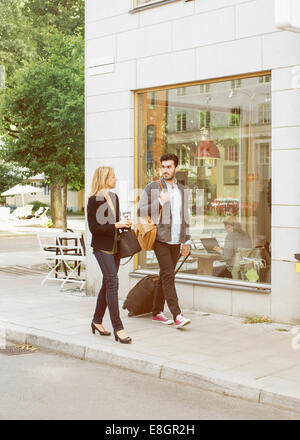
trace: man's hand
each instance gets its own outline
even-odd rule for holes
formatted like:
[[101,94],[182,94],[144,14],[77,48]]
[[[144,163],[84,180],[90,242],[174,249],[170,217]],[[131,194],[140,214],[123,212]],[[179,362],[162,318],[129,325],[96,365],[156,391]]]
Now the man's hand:
[[183,245],[181,251],[181,255],[185,257],[188,255],[189,255],[190,251],[190,245]]
[[160,199],[163,205],[164,203],[165,205],[165,203],[170,201],[170,196],[168,192],[166,191],[162,191],[160,194]]

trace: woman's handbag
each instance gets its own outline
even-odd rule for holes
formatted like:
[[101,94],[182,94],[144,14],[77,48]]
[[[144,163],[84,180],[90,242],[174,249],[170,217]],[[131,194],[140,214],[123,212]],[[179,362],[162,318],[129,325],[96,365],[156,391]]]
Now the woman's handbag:
[[125,229],[127,230],[122,230],[119,236],[118,237],[117,243],[118,249],[118,256],[121,258],[132,257],[137,253],[141,251],[141,248],[136,236],[136,235],[133,229]]

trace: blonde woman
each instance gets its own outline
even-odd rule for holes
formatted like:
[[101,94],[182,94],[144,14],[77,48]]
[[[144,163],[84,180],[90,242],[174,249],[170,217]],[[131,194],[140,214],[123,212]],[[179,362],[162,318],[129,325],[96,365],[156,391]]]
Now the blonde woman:
[[103,275],[103,279],[102,286],[99,293],[93,320],[91,324],[93,335],[97,330],[101,336],[110,336],[110,332],[106,331],[102,324],[102,321],[107,307],[108,307],[116,341],[123,343],[130,343],[131,339],[125,332],[120,317],[118,299],[118,289],[119,285],[118,272],[120,261],[117,255],[117,238],[120,228],[131,228],[131,221],[127,218],[120,221],[119,200],[117,195],[109,190],[114,188],[117,181],[113,168],[104,166],[96,169],[93,177],[91,191],[88,201],[87,214],[89,228],[92,234],[92,239],[91,244],[94,253]]

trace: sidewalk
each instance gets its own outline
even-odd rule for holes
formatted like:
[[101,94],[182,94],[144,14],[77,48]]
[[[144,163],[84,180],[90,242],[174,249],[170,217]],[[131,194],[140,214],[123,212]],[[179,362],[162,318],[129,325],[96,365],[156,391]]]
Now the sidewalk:
[[[123,309],[121,313],[125,329],[134,341],[131,345],[125,345],[115,342],[114,337],[103,337],[91,333],[90,324],[95,305],[96,298],[81,296],[74,290],[59,292],[56,282],[50,282],[41,288],[40,284],[41,278],[39,274],[26,274],[22,277],[1,273],[0,314],[0,332],[8,341],[30,344],[90,361],[94,361],[112,365],[163,379],[192,385],[203,389],[264,403],[291,409],[300,412],[300,349],[292,348],[292,342],[295,337],[290,326],[279,324],[243,324],[244,319],[214,314],[206,315],[199,312],[183,311],[193,322],[184,329],[178,330],[171,326],[164,326],[158,323],[152,323],[150,315],[129,318]],[[104,322],[106,329],[111,330],[108,312]]]

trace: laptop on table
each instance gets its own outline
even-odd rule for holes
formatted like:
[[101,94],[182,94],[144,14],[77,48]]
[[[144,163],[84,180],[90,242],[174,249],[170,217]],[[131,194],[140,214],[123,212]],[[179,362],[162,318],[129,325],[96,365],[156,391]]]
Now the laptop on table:
[[216,251],[214,249],[214,247],[221,247],[216,239],[217,238],[200,238],[200,239],[202,243],[204,248],[205,248],[208,253],[216,253]]

